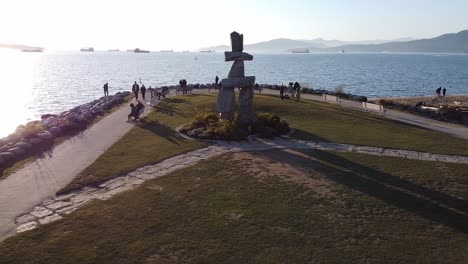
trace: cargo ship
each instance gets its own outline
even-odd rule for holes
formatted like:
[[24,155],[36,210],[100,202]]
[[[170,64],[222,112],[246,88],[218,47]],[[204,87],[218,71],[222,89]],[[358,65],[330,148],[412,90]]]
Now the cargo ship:
[[294,53],[309,53],[311,52],[307,49],[295,49],[290,52]]
[[148,53],[151,51],[147,50],[144,50],[137,48],[134,50],[134,53]]
[[80,51],[85,52],[94,52],[94,48],[93,47],[89,47],[87,48],[81,48]]

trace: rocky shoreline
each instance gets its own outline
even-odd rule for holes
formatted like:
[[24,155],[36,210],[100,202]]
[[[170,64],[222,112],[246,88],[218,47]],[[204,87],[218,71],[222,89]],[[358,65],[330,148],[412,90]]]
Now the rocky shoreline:
[[439,97],[431,96],[414,97],[398,98],[379,98],[370,100],[387,108],[404,111],[412,113],[437,120],[468,126],[468,96],[464,95],[460,95],[456,96]]
[[67,111],[57,114],[50,114],[42,115],[40,120],[28,122],[28,124],[19,126],[14,133],[4,138],[0,139],[0,171],[3,175],[3,170],[11,166],[15,163],[30,156],[43,154],[51,149],[55,143],[55,139],[76,134],[84,130],[95,120],[100,116],[104,116],[105,112],[125,102],[125,99],[131,92],[119,92],[114,95],[101,98],[75,107]]

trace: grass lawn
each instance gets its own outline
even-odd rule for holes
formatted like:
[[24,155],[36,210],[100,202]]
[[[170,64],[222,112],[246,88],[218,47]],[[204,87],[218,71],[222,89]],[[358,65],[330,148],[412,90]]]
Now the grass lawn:
[[299,152],[282,150],[256,153],[243,153],[231,154],[205,161],[197,165],[148,182],[134,190],[120,194],[106,201],[95,201],[59,221],[7,239],[0,244],[0,263],[252,263],[466,263],[468,256],[468,182],[466,175],[468,166],[345,153],[314,151]]
[[292,137],[305,140],[328,141],[342,143],[411,150],[445,154],[468,155],[468,140],[458,138],[442,133],[421,128],[395,121],[386,119],[377,115],[370,114],[360,111],[348,109],[336,105],[304,100],[298,103],[290,100],[281,100],[273,96],[255,96],[256,112],[272,112],[287,120],[297,131]]
[[[297,102],[289,100],[282,101],[273,96],[255,95],[255,107],[257,112],[269,112],[274,113],[287,120],[297,131],[292,137],[299,139],[334,142],[412,150],[449,154],[468,155],[468,140],[460,139],[444,134],[385,119],[381,117],[363,112],[346,109],[339,106],[310,101]],[[85,170],[66,187],[60,191],[65,192],[83,185],[98,182],[112,178],[145,165],[152,164],[167,158],[204,146],[204,144],[185,140],[176,135],[175,128],[190,121],[195,114],[202,111],[211,111],[215,107],[216,93],[202,95],[186,96],[167,99],[159,104],[154,112],[149,114],[140,125],[134,128]]]
[[182,124],[188,123],[197,111],[201,111],[198,107],[198,101],[203,100],[203,96],[187,97],[170,98],[159,104],[154,111],[147,116],[93,163],[76,177],[71,183],[59,192],[65,192],[91,183],[100,182],[120,175],[149,164],[153,164],[165,159],[199,148],[203,147],[207,144],[194,141],[189,141],[178,136],[175,129]]

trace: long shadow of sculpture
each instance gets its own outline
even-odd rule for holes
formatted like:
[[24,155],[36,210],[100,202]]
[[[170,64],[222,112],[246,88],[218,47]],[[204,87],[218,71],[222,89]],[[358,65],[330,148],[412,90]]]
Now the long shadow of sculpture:
[[336,155],[329,152],[314,150],[315,151],[301,151],[311,158],[285,151],[281,158],[268,152],[263,152],[259,154],[278,162],[283,162],[286,160],[292,165],[301,170],[306,171],[312,168],[329,179],[352,189],[373,197],[407,211],[455,229],[468,235],[468,202],[441,192],[430,189],[393,175],[370,168]]
[[142,129],[145,129],[165,139],[170,142],[178,145],[187,141],[187,140],[179,136],[175,130],[158,122],[148,122],[144,119],[139,122],[135,124]]

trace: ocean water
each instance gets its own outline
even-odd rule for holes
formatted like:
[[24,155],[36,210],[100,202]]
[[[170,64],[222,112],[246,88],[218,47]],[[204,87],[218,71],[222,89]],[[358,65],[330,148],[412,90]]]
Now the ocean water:
[[[103,93],[102,87],[105,82],[109,82],[111,94],[121,91],[129,91],[134,81],[143,82],[147,87],[177,84],[180,79],[185,78],[190,83],[212,83],[216,74],[221,78],[226,77],[232,63],[224,62],[224,55],[220,53],[159,53],[137,54],[130,52],[90,52],[24,53],[0,49],[0,112],[2,123],[0,130],[0,138],[14,131],[17,126],[39,118],[41,114],[60,112],[100,97]],[[280,84],[295,81],[312,88],[333,90],[337,87],[344,87],[345,92],[372,97],[395,96],[420,96],[433,94],[437,87],[442,86],[448,88],[448,94],[468,94],[468,55],[420,54],[254,54],[254,60],[246,63],[246,75],[255,75],[258,83]]]

